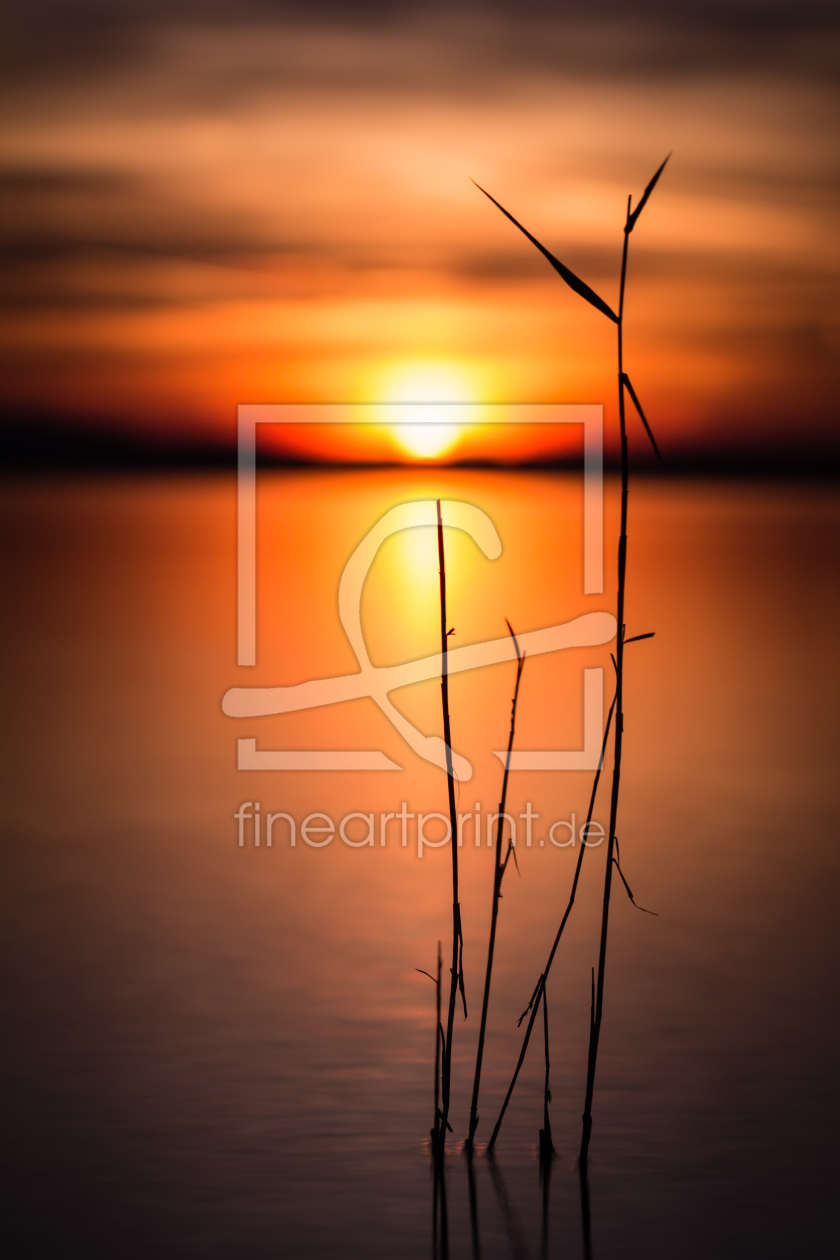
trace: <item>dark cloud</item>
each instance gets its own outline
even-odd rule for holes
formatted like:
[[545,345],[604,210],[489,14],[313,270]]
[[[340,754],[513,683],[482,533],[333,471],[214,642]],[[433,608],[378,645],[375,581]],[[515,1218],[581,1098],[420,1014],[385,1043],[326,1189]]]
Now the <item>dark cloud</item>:
[[[0,196],[11,199],[19,197],[65,194],[87,194],[96,196],[118,192],[135,191],[138,181],[122,172],[99,169],[41,167],[33,165],[0,168]],[[7,210],[10,203],[6,201]]]
[[330,0],[154,0],[22,0],[6,21],[6,75],[13,81],[81,79],[154,62],[161,35],[174,32],[239,31],[254,27],[309,31],[316,35],[339,31],[433,34],[480,58],[491,57],[512,64],[588,70],[624,68],[676,73],[689,66],[765,64],[811,67],[812,72],[835,65],[840,12],[834,0],[637,0],[634,4],[613,0],[565,3],[549,0],[498,1],[450,0],[445,4],[397,3],[375,0],[346,4]]

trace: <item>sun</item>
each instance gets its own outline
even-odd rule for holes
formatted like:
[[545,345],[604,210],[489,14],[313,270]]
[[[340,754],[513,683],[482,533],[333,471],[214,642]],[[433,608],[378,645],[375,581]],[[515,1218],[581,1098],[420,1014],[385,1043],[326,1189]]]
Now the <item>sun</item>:
[[457,443],[461,430],[456,418],[462,422],[470,416],[469,410],[465,415],[464,404],[476,403],[476,383],[467,369],[452,362],[415,360],[393,364],[384,370],[377,384],[378,401],[394,404],[406,404],[406,422],[394,425],[394,435],[402,447],[415,457],[431,459],[451,450]]

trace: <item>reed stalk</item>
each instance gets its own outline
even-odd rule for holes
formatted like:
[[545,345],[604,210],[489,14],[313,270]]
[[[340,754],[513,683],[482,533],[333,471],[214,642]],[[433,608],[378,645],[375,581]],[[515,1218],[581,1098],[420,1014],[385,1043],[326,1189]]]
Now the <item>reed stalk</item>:
[[[579,1160],[578,1167],[581,1209],[581,1216],[584,1260],[592,1260],[591,1221],[590,1199],[588,1177],[588,1162]],[[595,1008],[595,975],[594,968],[591,968],[591,977],[590,1032],[594,1022]]]
[[[618,314],[595,292],[552,254],[485,190],[480,189],[543,255],[568,286],[617,325],[619,423],[621,467],[621,493],[617,588],[617,636],[615,657],[616,681],[615,708],[616,716],[608,843],[599,950],[594,1014],[591,1022],[580,1160],[585,1166],[592,1127],[592,1104],[602,1018],[612,872],[616,854],[616,826],[618,810],[624,726],[624,659],[625,635],[625,610],[629,476],[629,462],[625,406],[625,391],[629,395],[658,458],[659,452],[653,434],[628,376],[624,371],[623,350],[623,327],[629,238],[668,160],[667,156],[647,185],[634,211],[629,196],[624,230],[620,281]],[[545,972],[539,981],[533,998],[534,1010],[529,1028],[532,1024],[545,981]],[[490,1154],[510,1094],[510,1090],[487,1150]],[[514,1077],[514,1084],[524,1056],[523,1052]]]
[[[586,844],[581,842],[569,898],[544,969],[538,980],[529,1004],[519,1021],[520,1026],[526,1015],[530,1014],[516,1067],[487,1148],[487,1154],[492,1155],[505,1114],[524,1062],[546,982],[549,974],[562,936],[574,904],[581,871]],[[605,751],[616,702],[614,697],[608,713],[598,764],[594,778],[585,826],[582,830],[587,836],[591,821],[603,766]]]
[[436,1153],[442,1162],[447,1129],[451,1129],[448,1118],[450,1108],[452,1051],[455,1007],[459,986],[464,1004],[465,1019],[467,1014],[463,982],[463,940],[459,899],[457,825],[457,813],[455,796],[449,708],[448,673],[448,636],[446,610],[446,586],[444,540],[440,500],[437,500],[437,530],[440,588],[441,672],[441,687],[450,823],[450,844],[452,855],[453,932],[452,945],[451,979],[443,1057],[441,1086],[442,1098],[441,1114]]
[[621,495],[617,585],[617,634],[615,660],[616,682],[616,718],[607,852],[597,973],[594,1016],[591,1022],[580,1154],[580,1164],[586,1164],[592,1127],[592,1108],[600,1034],[603,1016],[605,970],[613,867],[616,855],[616,829],[618,812],[624,728],[623,692],[624,688],[625,611],[629,482],[629,459],[625,407],[625,391],[629,393],[657,455],[660,456],[655,440],[624,368],[623,329],[629,239],[641,212],[667,162],[667,157],[649,182],[635,211],[632,207],[632,197],[628,196],[627,211],[623,240],[617,328],[618,390],[621,455]]
[[513,848],[513,838],[509,839],[507,854],[503,863],[501,857],[505,811],[511,755],[514,741],[517,703],[525,657],[520,652],[518,642],[509,622],[506,622],[514,644],[517,658],[517,668],[514,693],[512,701],[510,727],[496,831],[493,891],[492,896],[490,933],[478,1044],[470,1113],[468,1137],[465,1146],[467,1153],[472,1154],[475,1134],[479,1120],[478,1104],[495,946],[497,923],[502,883]]
[[441,1061],[442,1038],[441,1009],[442,952],[441,941],[437,942],[436,997],[436,1021],[435,1054],[434,1107],[434,1120],[433,1133],[435,1142],[439,1135],[439,1127],[441,1114],[440,1107]]
[[441,941],[437,942],[437,964],[436,977],[422,969],[414,968],[421,974],[428,976],[436,985],[435,1061],[433,1094],[434,1098],[434,1113],[433,1126],[430,1132],[433,1150],[435,1150],[438,1138],[441,1113],[440,1108],[441,1045],[442,1037],[441,1014],[441,990],[442,958]]
[[543,1127],[539,1132],[540,1144],[540,1157],[543,1162],[550,1162],[555,1154],[552,1140],[549,1109],[549,1105],[552,1099],[550,1087],[550,1062],[548,1016],[547,1007],[547,993],[544,985],[541,996],[543,1013],[545,1073],[543,1098],[544,1106]]

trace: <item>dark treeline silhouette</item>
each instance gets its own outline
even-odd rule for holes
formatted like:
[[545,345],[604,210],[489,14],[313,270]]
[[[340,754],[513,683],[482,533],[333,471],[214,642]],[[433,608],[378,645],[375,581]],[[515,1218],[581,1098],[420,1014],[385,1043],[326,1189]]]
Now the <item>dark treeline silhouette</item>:
[[[107,423],[37,415],[10,418],[0,424],[0,467],[8,471],[40,470],[69,473],[96,471],[105,473],[150,470],[195,471],[237,468],[235,418],[232,414],[229,436],[213,436],[210,429],[187,433],[173,425],[149,428],[116,420]],[[668,452],[667,474],[671,477],[713,477],[834,478],[840,475],[840,449],[828,439],[820,445],[795,445],[796,426],[791,426],[789,440],[763,438],[761,445],[686,445]],[[260,466],[282,468],[403,468],[416,465],[416,459],[370,462],[306,458],[260,446],[258,455]],[[582,455],[571,451],[561,457],[511,464],[499,461],[443,457],[423,462],[435,467],[576,471],[582,467]],[[634,463],[641,471],[657,467],[656,456],[641,449],[634,454]],[[608,472],[620,472],[620,456],[607,446],[604,466]]]

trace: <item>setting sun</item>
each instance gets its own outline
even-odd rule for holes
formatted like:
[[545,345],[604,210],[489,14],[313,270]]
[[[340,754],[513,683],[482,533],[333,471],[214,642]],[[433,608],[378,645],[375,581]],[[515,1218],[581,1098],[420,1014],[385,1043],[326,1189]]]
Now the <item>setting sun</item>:
[[[396,364],[384,372],[378,384],[378,401],[411,404],[411,422],[394,426],[394,434],[402,447],[412,455],[422,458],[434,458],[452,449],[458,441],[461,430],[455,419],[453,404],[459,404],[458,413],[460,421],[473,419],[469,411],[465,414],[463,404],[476,401],[476,385],[469,372],[459,365],[445,362],[416,361]],[[422,409],[417,408],[417,403],[429,404]]]

